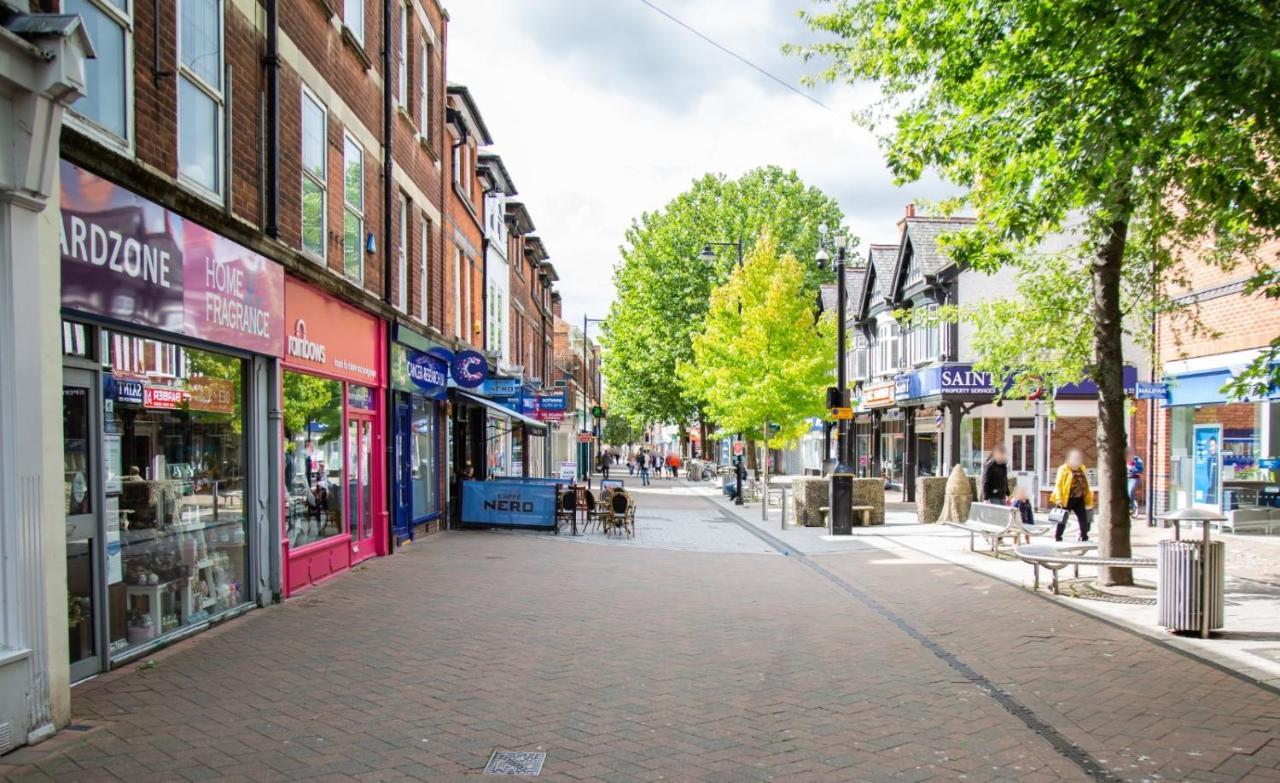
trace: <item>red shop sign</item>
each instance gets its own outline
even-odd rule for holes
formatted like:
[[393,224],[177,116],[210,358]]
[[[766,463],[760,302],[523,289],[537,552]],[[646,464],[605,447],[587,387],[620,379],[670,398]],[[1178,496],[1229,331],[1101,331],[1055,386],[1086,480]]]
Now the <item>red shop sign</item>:
[[362,384],[381,386],[384,382],[380,346],[380,323],[378,319],[291,278],[285,278],[285,363],[297,369],[314,370]]
[[175,409],[183,407],[189,402],[190,396],[186,390],[174,387],[146,385],[143,389],[143,404],[145,408],[162,409]]

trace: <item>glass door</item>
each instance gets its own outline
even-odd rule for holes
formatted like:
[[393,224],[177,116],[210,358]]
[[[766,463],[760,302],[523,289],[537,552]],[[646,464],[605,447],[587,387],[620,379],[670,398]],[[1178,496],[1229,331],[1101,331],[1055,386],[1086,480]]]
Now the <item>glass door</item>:
[[1019,484],[1027,487],[1034,497],[1037,487],[1035,472],[1036,434],[1033,420],[1023,422],[1011,419],[1007,437],[1007,448],[1009,460],[1009,476],[1016,479]]
[[350,418],[347,423],[347,498],[353,561],[375,554],[373,522],[372,495],[373,491],[371,474],[372,460],[372,421],[361,418]]
[[100,594],[97,588],[100,578],[98,505],[101,489],[98,485],[102,472],[97,469],[97,396],[93,373],[85,370],[65,369],[63,390],[64,492],[69,648],[72,680],[76,681],[98,673],[103,669],[99,621]]

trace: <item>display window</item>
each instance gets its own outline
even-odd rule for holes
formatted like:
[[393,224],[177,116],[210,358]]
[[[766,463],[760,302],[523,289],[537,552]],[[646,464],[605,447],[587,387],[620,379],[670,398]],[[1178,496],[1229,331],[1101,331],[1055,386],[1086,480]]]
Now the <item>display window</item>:
[[332,537],[345,535],[347,531],[344,499],[346,488],[343,478],[343,414],[344,384],[339,381],[286,370],[283,381],[283,405],[284,449],[283,462],[285,535],[289,546],[295,549]]
[[435,402],[416,395],[411,398],[410,444],[411,448],[412,516],[416,520],[440,513],[440,496],[438,484],[439,442],[439,425]]
[[248,552],[245,505],[245,470],[244,359],[156,340],[106,331],[108,374],[104,375],[103,446],[106,534],[109,545],[106,565],[109,647],[113,655],[241,605],[246,599]]

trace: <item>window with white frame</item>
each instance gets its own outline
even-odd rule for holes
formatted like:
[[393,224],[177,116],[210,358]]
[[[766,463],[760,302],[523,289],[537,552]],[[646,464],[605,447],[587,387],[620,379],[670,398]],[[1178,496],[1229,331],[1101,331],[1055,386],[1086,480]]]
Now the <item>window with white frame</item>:
[[451,155],[451,161],[452,179],[455,185],[460,185],[461,181],[462,155],[461,151],[464,145],[461,141],[457,141],[452,144]]
[[399,223],[399,236],[396,303],[397,308],[402,312],[408,312],[408,269],[409,247],[409,223],[411,212],[411,201],[407,195],[402,192],[400,196]]
[[924,347],[925,356],[922,361],[935,361],[940,359],[942,352],[941,337],[942,325],[935,321],[938,307],[936,304],[930,304],[926,308],[930,321],[925,330]]
[[301,97],[302,222],[301,240],[303,250],[321,259],[326,257],[327,176],[326,111],[324,105],[304,86]]
[[420,48],[418,73],[419,72],[418,98],[419,102],[419,119],[418,123],[420,136],[427,139],[430,135],[430,85],[429,81],[430,69],[430,47],[424,38]]
[[852,362],[850,370],[850,375],[853,380],[859,381],[866,380],[869,376],[869,348],[868,341],[865,335],[860,332],[854,335],[853,341]]
[[78,14],[95,50],[95,57],[85,60],[85,94],[70,107],[73,113],[123,143],[132,142],[132,130],[130,98],[132,94],[132,0],[64,0],[62,8],[65,13]]
[[886,375],[894,373],[899,366],[900,352],[900,329],[898,323],[890,321],[879,323],[877,345],[878,350],[877,363],[877,374]]
[[463,286],[462,281],[462,259],[460,249],[455,246],[453,262],[454,296],[453,318],[455,326],[455,336],[460,338],[464,336],[463,322],[462,297]]
[[178,142],[178,170],[181,178],[213,196],[221,198],[223,194],[222,147],[224,116],[223,67],[223,0],[181,0],[179,7]]
[[409,103],[408,98],[409,50],[408,52],[410,10],[408,4],[402,4],[400,8],[399,31],[398,89],[396,97],[398,105],[407,109]]
[[429,220],[423,219],[421,226],[421,239],[419,249],[418,263],[420,298],[419,317],[424,322],[428,322],[429,292],[428,272],[431,225]]
[[343,194],[344,207],[343,226],[343,263],[344,273],[352,279],[363,282],[363,245],[364,229],[363,200],[363,151],[359,144],[350,134],[346,134],[344,139]]
[[364,42],[364,0],[345,0],[344,4],[343,23],[350,31],[355,39],[363,46]]

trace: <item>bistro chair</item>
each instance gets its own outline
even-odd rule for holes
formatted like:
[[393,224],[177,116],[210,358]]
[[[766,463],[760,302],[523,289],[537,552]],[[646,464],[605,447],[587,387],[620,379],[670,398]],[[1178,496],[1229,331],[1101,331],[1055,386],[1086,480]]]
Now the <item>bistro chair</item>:
[[574,488],[570,486],[559,494],[556,506],[556,511],[555,518],[558,530],[561,523],[572,526],[577,512],[577,496]]
[[616,529],[630,537],[634,537],[634,502],[628,494],[622,491],[615,491],[610,496],[608,514],[604,517],[606,526],[606,534]]
[[583,488],[583,506],[585,522],[584,527],[589,530],[592,523],[601,524],[601,518],[594,493],[589,489]]

